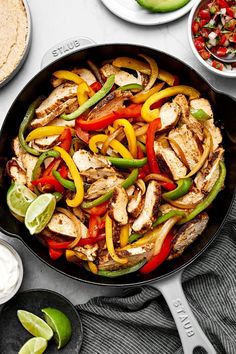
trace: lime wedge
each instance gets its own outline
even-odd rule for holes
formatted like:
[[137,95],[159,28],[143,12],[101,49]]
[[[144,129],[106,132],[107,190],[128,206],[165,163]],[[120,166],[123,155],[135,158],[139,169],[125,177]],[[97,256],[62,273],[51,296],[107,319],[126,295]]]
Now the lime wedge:
[[14,213],[19,216],[24,217],[29,206],[32,202],[37,196],[37,195],[24,185],[17,183],[13,183],[8,190],[7,195],[7,203],[10,210]]
[[46,350],[47,346],[47,342],[44,338],[40,337],[35,337],[37,338],[32,338],[27,341],[23,346],[18,353],[19,354],[41,354]]
[[54,338],[57,345],[58,350],[59,349],[63,347],[67,344],[71,337],[72,333],[72,328],[71,323],[68,317],[61,311],[57,309],[48,307],[41,310],[44,314],[44,318],[45,320],[52,329],[54,333]]
[[53,332],[46,322],[39,317],[35,315],[30,312],[23,310],[18,310],[17,313],[18,318],[21,323],[26,330],[34,336],[37,337],[41,337],[47,340],[51,339],[53,335]]
[[56,205],[56,199],[53,195],[49,193],[45,193],[37,197],[30,205],[27,210],[25,217],[25,225],[28,229],[30,233],[31,234],[35,234],[40,232],[43,230],[50,220],[54,212]]

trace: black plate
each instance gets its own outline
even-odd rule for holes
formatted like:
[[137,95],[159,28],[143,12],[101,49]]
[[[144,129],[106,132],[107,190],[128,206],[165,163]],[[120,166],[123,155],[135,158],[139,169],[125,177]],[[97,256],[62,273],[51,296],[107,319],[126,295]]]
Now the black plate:
[[28,339],[32,338],[32,335],[26,331],[17,318],[17,310],[21,309],[29,311],[42,318],[43,318],[42,308],[49,307],[57,308],[67,315],[72,324],[72,337],[66,346],[58,351],[55,343],[53,339],[49,341],[45,354],[78,354],[82,344],[83,332],[81,320],[73,304],[60,294],[49,290],[38,289],[36,290],[30,290],[19,293],[10,301],[4,306],[0,315],[0,354],[17,354],[19,350]]

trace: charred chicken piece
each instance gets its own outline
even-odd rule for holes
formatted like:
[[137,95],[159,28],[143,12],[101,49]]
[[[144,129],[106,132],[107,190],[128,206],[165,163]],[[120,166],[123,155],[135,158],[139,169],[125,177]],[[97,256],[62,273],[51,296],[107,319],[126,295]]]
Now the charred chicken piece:
[[161,129],[158,131],[161,132],[165,131],[176,125],[178,121],[180,116],[180,109],[178,105],[176,103],[172,102],[166,102],[160,109],[160,114],[159,114],[161,121]]
[[111,190],[118,186],[120,186],[124,179],[116,176],[115,174],[114,176],[110,176],[106,178],[101,178],[93,183],[91,185],[88,189],[86,195],[85,194],[85,199],[89,199],[88,200],[97,198]]
[[[62,235],[75,238],[77,237],[76,230],[73,221],[63,213],[55,212],[47,226],[48,229],[52,232],[58,235]],[[78,223],[80,223],[81,235],[82,238],[86,238],[88,230],[86,226],[78,219]]]
[[101,168],[108,167],[110,166],[110,162],[104,157],[95,155],[85,150],[81,149],[77,151],[73,154],[73,159],[77,167],[80,172],[84,171],[88,171],[90,169],[97,169]]
[[200,214],[196,217],[190,221],[186,223],[181,227],[180,228],[175,235],[175,237],[173,243],[173,247],[170,255],[168,258],[169,260],[177,257],[181,255],[187,247],[195,241],[199,235],[201,235],[205,228],[206,228],[209,218],[209,216],[205,212]]
[[128,203],[128,197],[126,192],[124,188],[120,186],[114,188],[113,194],[109,204],[108,212],[110,217],[120,225],[126,225],[128,222],[128,216],[126,208]]
[[132,229],[136,232],[144,232],[148,230],[152,224],[157,215],[159,206],[161,202],[161,188],[157,181],[152,180],[148,185],[145,197],[144,205],[142,211],[139,216],[134,222],[132,226]]
[[132,74],[131,74],[126,71],[120,69],[110,64],[105,64],[100,70],[103,77],[107,78],[111,75],[114,74],[115,76],[115,84],[119,86],[122,86],[128,84],[132,84],[134,83],[142,85],[145,81],[146,83],[146,77],[138,72],[137,71],[138,76],[137,77]]
[[167,142],[154,142],[154,148],[157,160],[162,173],[166,174],[167,175],[175,180],[177,180],[184,177],[187,173],[187,169],[182,162],[176,155]]

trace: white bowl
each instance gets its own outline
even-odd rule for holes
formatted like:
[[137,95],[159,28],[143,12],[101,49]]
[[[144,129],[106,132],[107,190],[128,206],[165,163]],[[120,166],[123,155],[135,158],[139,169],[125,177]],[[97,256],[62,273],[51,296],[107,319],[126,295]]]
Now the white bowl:
[[210,71],[222,77],[235,78],[236,78],[236,68],[232,71],[227,70],[221,71],[213,67],[206,61],[202,58],[195,47],[193,40],[192,31],[192,23],[195,16],[198,11],[199,7],[203,5],[204,3],[208,3],[209,1],[210,0],[205,0],[201,1],[201,0],[196,2],[196,3],[193,7],[189,15],[188,22],[188,37],[191,48],[195,56],[200,62],[203,65]]
[[5,241],[1,239],[0,240],[0,245],[1,245],[7,248],[13,255],[17,261],[19,269],[19,274],[17,282],[11,292],[6,296],[2,298],[0,298],[0,305],[4,304],[5,303],[11,299],[18,291],[22,283],[23,277],[23,266],[22,261],[19,255],[15,249],[9,244]]

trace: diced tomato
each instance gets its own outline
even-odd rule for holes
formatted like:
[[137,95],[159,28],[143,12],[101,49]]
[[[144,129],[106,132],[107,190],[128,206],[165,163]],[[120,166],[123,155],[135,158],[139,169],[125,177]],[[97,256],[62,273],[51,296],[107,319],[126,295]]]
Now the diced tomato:
[[232,34],[230,38],[230,42],[235,43],[236,43],[236,34]]
[[228,51],[226,47],[220,47],[216,50],[218,51],[216,52],[219,57],[223,57],[227,54],[227,50]]
[[226,43],[227,38],[225,34],[224,34],[220,36],[219,43],[220,47],[222,45],[224,45],[225,41]]
[[102,88],[102,84],[99,82],[97,81],[92,84],[90,86],[93,91],[97,92]]
[[213,62],[212,60],[212,67],[213,67],[221,71],[224,69],[224,65],[218,61],[214,60]]
[[209,10],[205,9],[203,9],[199,11],[199,17],[202,19],[208,20],[206,21],[209,22],[211,18],[211,16]]
[[194,44],[197,50],[199,51],[203,49],[205,47],[204,38],[200,36],[200,37],[195,38],[194,40]]
[[233,18],[234,18],[234,13],[233,9],[232,9],[229,7],[227,7],[226,10],[227,15]]
[[193,34],[196,34],[194,35],[198,34],[199,30],[199,23],[197,21],[193,21],[192,26],[192,30]]
[[228,3],[224,0],[216,0],[216,2],[219,6],[221,8],[226,8],[226,10],[229,6]]
[[203,28],[202,27],[201,32],[202,37],[207,38],[208,38],[209,35],[211,31],[212,30],[207,28]]
[[199,23],[200,28],[204,27],[208,22],[206,19],[201,19]]
[[231,20],[227,22],[224,26],[224,28],[228,30],[229,31],[234,31],[236,27],[236,19],[231,19]]
[[199,51],[199,53],[204,60],[206,60],[210,58],[211,56],[211,55],[207,50],[203,49]]

